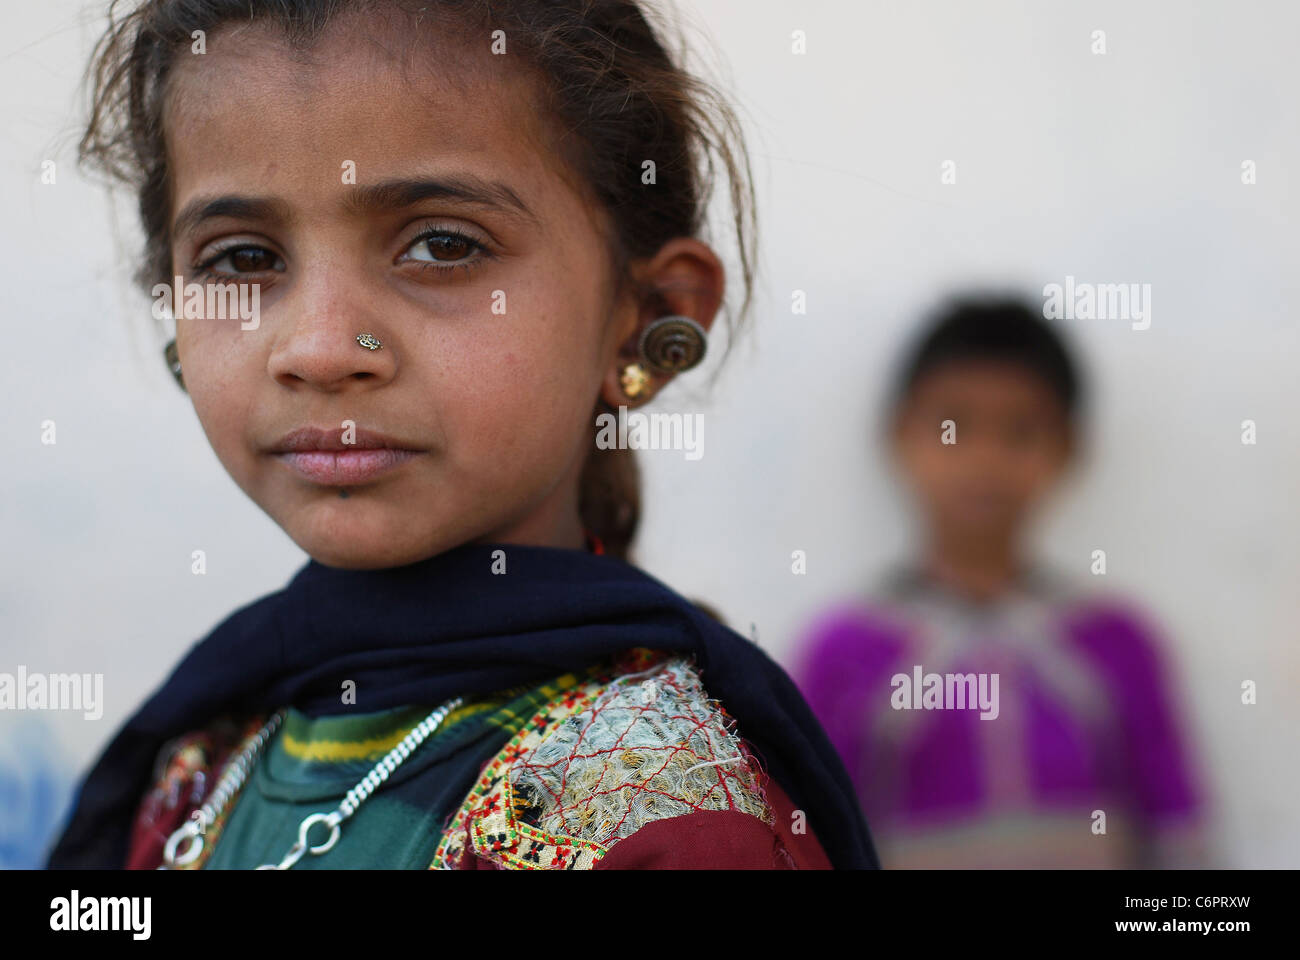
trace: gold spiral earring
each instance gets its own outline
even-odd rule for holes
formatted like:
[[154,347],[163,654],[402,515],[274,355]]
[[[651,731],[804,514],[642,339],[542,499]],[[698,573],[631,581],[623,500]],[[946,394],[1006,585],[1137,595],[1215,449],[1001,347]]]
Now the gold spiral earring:
[[639,350],[642,358],[653,370],[665,374],[672,374],[693,368],[701,362],[705,355],[707,344],[707,334],[703,327],[691,318],[679,315],[668,315],[657,319],[647,326],[640,339]]

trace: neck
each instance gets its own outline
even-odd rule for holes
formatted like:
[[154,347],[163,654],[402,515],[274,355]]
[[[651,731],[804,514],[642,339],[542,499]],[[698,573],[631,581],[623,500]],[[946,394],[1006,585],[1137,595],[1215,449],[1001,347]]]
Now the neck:
[[923,567],[928,574],[957,593],[971,600],[982,601],[992,600],[1004,593],[1013,585],[1021,572],[1013,537],[960,536],[934,531],[931,536],[924,554]]

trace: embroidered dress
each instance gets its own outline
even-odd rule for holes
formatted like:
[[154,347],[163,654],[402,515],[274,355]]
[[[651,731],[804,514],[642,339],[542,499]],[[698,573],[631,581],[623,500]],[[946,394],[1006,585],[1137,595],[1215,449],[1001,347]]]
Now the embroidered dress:
[[[997,602],[980,605],[962,599],[913,568],[899,572],[873,605],[850,603],[822,618],[809,637],[796,679],[845,762],[880,847],[883,867],[1111,867],[1195,865],[1202,860],[1203,794],[1177,715],[1156,639],[1137,616],[1122,606],[1079,596],[1043,571],[1035,571]],[[998,676],[997,716],[970,703],[963,709],[896,709],[896,676],[912,680],[917,669],[944,677]]]
[[[328,856],[302,858],[293,869],[387,868],[484,869],[734,868],[770,869],[827,868],[830,862],[779,786],[768,778],[723,709],[709,699],[697,672],[687,659],[640,648],[610,664],[532,688],[479,699],[454,711],[350,821]],[[189,869],[245,869],[279,861],[305,816],[327,810],[429,711],[423,706],[316,719],[291,709],[233,805],[233,811],[207,830],[204,853]],[[202,800],[194,784],[212,782],[218,741],[234,747],[260,724],[253,721],[241,729],[225,722],[177,741],[164,751],[162,776],[140,807],[129,863],[138,869],[157,866],[166,837]],[[456,782],[457,756],[488,756],[470,786]]]
[[[208,826],[203,847],[214,866],[280,862],[296,839],[303,809],[326,816],[367,762],[359,756],[404,734],[401,728],[454,699],[473,707],[443,727],[422,724],[418,739],[430,733],[344,823],[338,844],[314,862],[505,868],[720,866],[874,868],[879,864],[845,768],[792,679],[766,653],[648,574],[617,559],[587,551],[505,544],[466,544],[403,567],[350,571],[309,561],[284,588],[237,609],[192,648],[158,690],[122,726],[82,782],[72,815],[50,855],[49,866],[109,869],[157,864],[165,838],[214,792],[232,754],[238,758],[267,718],[283,710],[288,723],[272,732],[226,809],[229,820]],[[278,822],[292,827],[279,840],[259,831]],[[341,689],[355,689],[360,707],[340,702]],[[531,691],[542,703],[510,706]],[[369,830],[368,819],[384,837],[362,843]],[[303,868],[315,858],[304,854],[292,868]]]

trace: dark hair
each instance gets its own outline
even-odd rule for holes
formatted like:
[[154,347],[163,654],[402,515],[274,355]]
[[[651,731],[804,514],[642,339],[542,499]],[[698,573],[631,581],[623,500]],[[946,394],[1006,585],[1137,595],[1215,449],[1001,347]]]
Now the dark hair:
[[[278,27],[295,48],[309,47],[331,22],[346,14],[398,11],[410,15],[412,23],[479,31],[487,44],[493,30],[504,30],[511,46],[544,80],[543,97],[562,136],[558,138],[566,160],[608,211],[614,226],[612,258],[619,280],[626,280],[627,260],[652,255],[670,238],[700,234],[719,167],[727,176],[744,296],[737,311],[723,310],[732,336],[749,313],[755,267],[755,203],[750,166],[737,115],[716,88],[688,72],[669,52],[639,0],[144,0],[119,17],[120,0],[111,0],[108,29],[95,48],[87,78],[93,85],[90,120],[79,144],[79,161],[136,190],[145,237],[144,257],[134,279],[146,289],[170,281],[170,179],[162,122],[169,77],[178,51],[189,49],[194,31],[210,34],[223,24],[257,22]],[[614,554],[625,557],[639,519],[638,473],[632,449],[597,449],[594,432],[579,499],[583,522]],[[656,183],[650,200],[641,179],[645,159],[656,163]]]
[[1067,416],[1076,417],[1082,405],[1083,386],[1078,368],[1063,337],[1026,302],[1019,299],[965,295],[950,299],[930,321],[910,349],[895,386],[894,403],[896,408],[920,379],[934,369],[955,362],[974,360],[993,360],[1015,364],[1040,377],[1058,398]]

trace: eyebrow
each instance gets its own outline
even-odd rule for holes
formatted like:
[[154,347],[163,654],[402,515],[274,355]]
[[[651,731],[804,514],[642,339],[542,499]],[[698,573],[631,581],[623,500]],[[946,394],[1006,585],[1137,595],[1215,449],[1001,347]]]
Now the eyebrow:
[[347,195],[344,203],[347,210],[358,213],[385,212],[401,209],[427,199],[452,200],[513,214],[539,224],[537,216],[510,186],[500,182],[485,180],[472,175],[460,175],[452,177],[396,179],[358,187]]
[[[356,214],[393,212],[429,199],[448,200],[497,211],[538,224],[538,217],[509,185],[469,175],[437,178],[399,178],[355,187],[344,196],[342,206],[345,211]],[[198,197],[185,205],[172,224],[172,236],[178,238],[207,220],[222,217],[288,222],[292,217],[290,206],[281,198],[228,195]]]

